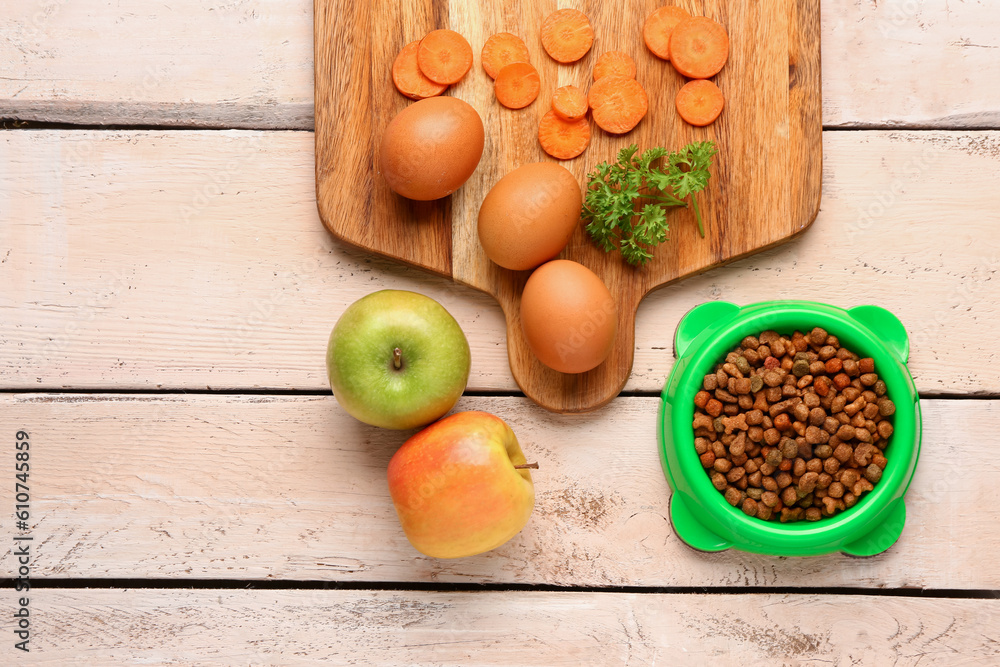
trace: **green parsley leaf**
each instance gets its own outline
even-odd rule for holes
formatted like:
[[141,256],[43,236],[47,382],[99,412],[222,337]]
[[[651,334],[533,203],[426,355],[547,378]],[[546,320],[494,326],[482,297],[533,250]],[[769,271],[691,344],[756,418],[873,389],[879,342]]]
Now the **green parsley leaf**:
[[[696,215],[700,233],[704,238],[704,230],[695,195],[707,187],[712,159],[718,152],[714,141],[693,142],[678,152],[670,152],[664,147],[653,147],[640,154],[635,144],[620,150],[615,163],[600,163],[588,175],[588,183],[582,214],[588,232],[597,245],[608,253],[618,249],[629,264],[640,266],[652,259],[652,249],[667,240],[668,225],[666,207],[687,206],[689,197]],[[637,205],[640,200],[646,201],[637,213]]]

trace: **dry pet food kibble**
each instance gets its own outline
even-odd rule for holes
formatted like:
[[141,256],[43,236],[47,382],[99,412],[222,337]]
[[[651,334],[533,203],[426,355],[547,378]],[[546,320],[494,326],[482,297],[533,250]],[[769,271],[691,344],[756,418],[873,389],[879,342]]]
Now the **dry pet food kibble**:
[[713,484],[729,504],[763,520],[815,521],[851,507],[878,483],[888,462],[885,453],[893,431],[891,417],[896,411],[871,357],[863,359],[840,345],[838,338],[818,327],[806,334],[796,331],[790,338],[769,330],[746,338],[703,381],[702,390],[695,395],[694,435],[696,451]]

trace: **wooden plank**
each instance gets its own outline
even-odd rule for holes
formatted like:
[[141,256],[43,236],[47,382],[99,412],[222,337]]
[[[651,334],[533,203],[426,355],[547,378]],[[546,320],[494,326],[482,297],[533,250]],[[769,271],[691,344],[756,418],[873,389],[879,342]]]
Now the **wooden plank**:
[[[388,460],[407,434],[366,427],[345,414],[331,397],[183,395],[61,395],[0,394],[0,421],[31,434],[33,574],[40,578],[219,578],[348,581],[426,581],[603,586],[699,586],[918,587],[945,589],[1000,589],[1000,562],[982,556],[1000,549],[994,514],[986,510],[1000,485],[1000,450],[980,429],[1000,417],[1000,401],[925,400],[923,454],[907,498],[907,523],[899,542],[886,553],[866,560],[839,555],[802,559],[775,558],[731,552],[704,554],[686,547],[672,532],[668,518],[669,489],[660,468],[655,433],[657,398],[623,398],[599,414],[554,416],[522,398],[464,398],[458,408],[487,410],[510,422],[528,457],[538,461],[535,513],[524,530],[507,545],[484,555],[454,561],[424,558],[405,541],[390,500],[385,475]],[[0,501],[13,507],[13,484],[4,487]],[[0,576],[12,576],[14,559],[5,558]],[[12,517],[0,520],[10,534]]]
[[100,5],[75,3],[68,0],[30,0],[5,4],[0,13],[5,39],[0,40],[0,62],[6,63],[0,80],[0,116],[50,122],[111,125],[123,124],[253,128],[313,128],[312,1],[254,0],[241,2],[188,0],[155,5],[139,0]]
[[[373,290],[388,287],[419,290],[444,303],[469,335],[473,356],[470,390],[516,390],[508,367],[503,315],[490,297],[437,277],[351,250],[331,238],[317,217],[314,195],[312,133],[293,132],[153,132],[34,131],[0,133],[0,284],[0,388],[328,388],[322,361],[330,329],[348,304]],[[998,328],[1000,245],[994,176],[1000,161],[1000,132],[827,132],[824,136],[824,195],[821,212],[813,228],[790,244],[656,291],[641,304],[637,316],[635,363],[626,390],[659,391],[672,365],[672,335],[681,316],[694,305],[717,298],[743,303],[772,298],[812,298],[847,307],[872,301],[897,313],[912,335],[911,369],[921,392],[1000,394],[994,331]]]
[[699,595],[572,592],[497,592],[451,593],[408,591],[305,590],[254,590],[42,589],[32,591],[33,665],[78,665],[176,663],[207,665],[257,664],[310,665],[322,660],[345,665],[646,665],[717,665],[724,667],[819,664],[912,665],[990,665],[1000,660],[996,631],[1000,616],[1000,599],[930,599],[878,596],[754,595]]
[[[312,2],[305,0],[248,0],[236,3],[219,0],[176,0],[165,5],[129,0],[109,5],[71,3],[66,0],[24,0],[5,3],[0,12],[1,23],[8,27],[0,44],[0,61],[6,64],[0,83],[0,117],[86,124],[159,124],[185,126],[311,129],[313,124]],[[879,2],[822,2],[823,118],[828,126],[871,126],[1000,127],[1000,88],[994,54],[998,45],[995,5],[985,2],[895,0]]]

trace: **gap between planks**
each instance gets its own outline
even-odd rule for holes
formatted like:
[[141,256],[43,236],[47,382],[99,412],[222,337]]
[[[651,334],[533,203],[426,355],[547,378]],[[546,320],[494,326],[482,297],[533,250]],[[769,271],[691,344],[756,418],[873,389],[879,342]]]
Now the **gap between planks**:
[[872,588],[767,586],[740,587],[726,586],[565,586],[538,584],[485,584],[415,581],[379,581],[367,582],[304,580],[190,579],[170,579],[32,578],[31,588],[46,589],[136,589],[159,590],[183,589],[200,590],[206,589],[233,590],[334,590],[357,591],[413,591],[445,593],[510,592],[554,592],[649,595],[815,595],[866,596],[949,599],[1000,599],[1000,590],[979,589]]

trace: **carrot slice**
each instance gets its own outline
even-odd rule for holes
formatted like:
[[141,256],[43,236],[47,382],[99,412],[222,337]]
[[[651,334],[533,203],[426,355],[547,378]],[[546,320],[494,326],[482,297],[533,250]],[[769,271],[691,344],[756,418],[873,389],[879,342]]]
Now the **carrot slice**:
[[724,105],[724,97],[721,91],[714,82],[704,79],[689,80],[679,91],[675,101],[677,110],[682,119],[693,126],[705,126],[714,122],[721,112]]
[[618,76],[606,76],[595,82],[591,87],[589,93],[589,102],[595,122],[605,131],[616,134],[626,133],[635,127],[645,115],[648,109],[648,97],[642,86],[634,79]]
[[439,95],[446,90],[448,86],[431,81],[420,71],[417,60],[419,41],[415,41],[406,45],[397,56],[392,65],[392,77],[395,86],[400,93],[412,99],[418,100]]
[[517,62],[530,62],[529,52],[524,42],[517,36],[506,32],[495,34],[488,38],[483,47],[481,56],[483,68],[491,78],[496,79],[499,72],[506,65]]
[[586,95],[576,86],[569,85],[558,88],[553,94],[552,105],[554,113],[565,121],[576,121],[585,117],[589,107],[588,101]]
[[419,68],[426,77],[438,84],[453,84],[461,80],[471,67],[473,60],[472,48],[462,35],[452,30],[439,29],[430,32],[420,41],[417,55]]
[[594,31],[587,16],[578,10],[569,8],[556,11],[550,14],[544,19],[541,32],[541,38],[544,49],[555,60],[561,63],[570,63],[578,60],[586,54],[592,46],[594,38]]
[[503,105],[512,109],[521,109],[531,104],[538,96],[540,89],[540,80],[537,70],[529,63],[518,62],[509,64],[501,69],[494,82],[494,90],[498,101]]
[[679,73],[689,78],[698,79],[705,79],[713,76],[720,71],[728,59],[729,45],[729,37],[724,27],[712,19],[705,17],[693,17],[679,22],[670,36],[670,60]]
[[635,78],[637,70],[634,60],[626,53],[619,51],[610,51],[602,54],[597,60],[593,69],[593,78],[595,81],[605,76],[614,75],[629,78]]
[[666,60],[670,59],[669,47],[671,33],[679,22],[691,16],[684,8],[673,6],[664,6],[659,8],[647,17],[643,29],[643,38],[648,49],[659,58]]
[[538,134],[540,144],[545,152],[556,159],[567,160],[578,156],[586,149],[590,142],[590,127],[586,119],[581,119],[574,121],[568,121],[561,118],[553,111],[549,111],[541,118]]

